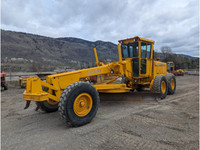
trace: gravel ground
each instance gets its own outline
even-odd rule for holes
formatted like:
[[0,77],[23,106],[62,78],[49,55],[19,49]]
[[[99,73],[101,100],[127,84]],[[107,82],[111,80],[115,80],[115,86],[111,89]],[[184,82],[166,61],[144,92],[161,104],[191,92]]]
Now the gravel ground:
[[[133,95],[133,100],[124,101],[120,100],[114,101],[113,99],[109,100],[102,100],[97,114],[91,123],[81,127],[73,128],[66,126],[60,117],[58,112],[48,114],[41,111],[34,111],[36,106],[32,102],[30,108],[24,111],[25,102],[22,96],[24,89],[16,88],[9,88],[9,90],[1,92],[1,146],[2,150],[43,150],[82,149],[84,150],[89,149],[103,149],[108,150],[112,149],[155,150],[167,149],[174,150],[176,149],[195,150],[199,149],[199,76],[182,76],[177,78],[177,92],[173,95],[168,95],[167,98],[161,101],[142,101],[140,96],[144,93],[135,93],[135,99]],[[106,99],[105,95],[102,95],[102,99]]]

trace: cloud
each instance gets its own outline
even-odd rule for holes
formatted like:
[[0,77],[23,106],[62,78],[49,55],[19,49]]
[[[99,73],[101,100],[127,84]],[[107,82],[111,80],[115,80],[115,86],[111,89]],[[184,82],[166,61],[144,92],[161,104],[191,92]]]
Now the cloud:
[[162,0],[142,0],[144,1],[136,0],[114,0],[81,0],[41,0],[2,0],[2,29],[19,31],[43,35],[53,37],[77,37],[93,41],[97,40],[110,41],[115,43],[119,40],[137,35],[143,37],[152,39],[156,41],[155,49],[159,49],[163,46],[170,46],[173,52],[186,54],[194,56],[199,56],[199,19],[198,0],[193,0],[189,1],[185,0],[170,0],[166,1]]

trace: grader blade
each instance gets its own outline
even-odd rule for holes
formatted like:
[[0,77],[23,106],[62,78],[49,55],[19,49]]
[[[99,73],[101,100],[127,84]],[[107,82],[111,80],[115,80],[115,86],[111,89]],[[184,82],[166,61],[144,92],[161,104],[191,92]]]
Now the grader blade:
[[130,92],[130,93],[114,94],[109,94],[109,93],[107,94],[101,93],[100,96],[101,101],[119,101],[121,102],[126,101],[140,103],[140,102],[145,103],[155,102],[159,100],[160,100],[160,94],[158,93],[142,92]]

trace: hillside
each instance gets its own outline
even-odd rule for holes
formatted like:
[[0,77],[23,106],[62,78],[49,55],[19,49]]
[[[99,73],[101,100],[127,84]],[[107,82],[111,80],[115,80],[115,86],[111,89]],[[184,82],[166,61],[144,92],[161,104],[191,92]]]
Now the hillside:
[[[95,65],[95,59],[93,49],[96,46],[98,55],[100,61],[107,60],[118,60],[118,56],[117,45],[110,42],[98,41],[93,42],[77,38],[67,37],[58,38],[54,38],[36,35],[19,32],[1,30],[1,64],[2,70],[7,71],[52,71],[56,69],[60,70],[61,69],[71,68],[75,69],[82,68],[91,67]],[[180,62],[186,57],[189,61],[196,58],[186,55],[178,54],[177,56],[181,57]],[[166,61],[161,53],[155,53],[155,57],[159,57],[161,60]],[[190,65],[185,65],[181,62],[178,63],[182,63],[178,67],[185,68],[190,68]],[[176,62],[177,58],[173,58],[175,59],[169,60]]]
[[95,42],[88,41],[76,38],[53,38],[36,35],[18,32],[9,31],[1,30],[1,56],[2,70],[22,71],[43,70],[51,70],[57,68],[80,68],[93,66],[95,62],[94,52],[92,51],[95,46],[97,49],[98,56],[100,60],[108,59],[112,60],[113,59],[117,60],[118,58],[117,49],[117,45],[110,42],[97,41]]

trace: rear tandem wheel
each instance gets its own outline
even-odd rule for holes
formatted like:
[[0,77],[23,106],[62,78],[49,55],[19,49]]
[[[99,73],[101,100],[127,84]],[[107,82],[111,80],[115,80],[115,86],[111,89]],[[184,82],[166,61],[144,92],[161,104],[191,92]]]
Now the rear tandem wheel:
[[168,85],[168,95],[173,95],[175,93],[176,87],[176,79],[174,74],[170,73],[169,72],[166,76],[167,81]]
[[166,77],[162,75],[157,75],[154,80],[153,83],[153,91],[156,92],[160,93],[161,99],[163,99],[167,96],[168,90],[168,86]]

